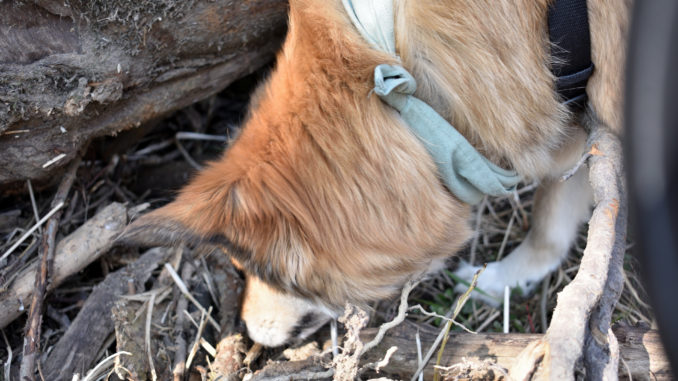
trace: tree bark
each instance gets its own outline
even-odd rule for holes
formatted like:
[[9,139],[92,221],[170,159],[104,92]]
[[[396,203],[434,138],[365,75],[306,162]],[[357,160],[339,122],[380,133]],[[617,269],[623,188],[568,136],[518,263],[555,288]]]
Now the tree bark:
[[[80,147],[93,137],[114,134],[198,101],[218,92],[232,82],[271,61],[285,34],[287,3],[283,0],[253,0],[242,2],[227,0],[203,1],[135,1],[35,0],[31,2],[0,2],[0,186],[20,182],[26,179],[43,179],[69,162]],[[42,166],[62,154],[66,155],[52,165]]]

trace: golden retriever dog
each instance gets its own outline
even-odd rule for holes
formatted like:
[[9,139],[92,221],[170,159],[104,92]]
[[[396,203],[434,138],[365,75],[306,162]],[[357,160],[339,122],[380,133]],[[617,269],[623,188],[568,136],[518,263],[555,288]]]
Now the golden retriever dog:
[[[353,26],[340,0],[290,0],[288,36],[270,78],[258,89],[251,103],[251,111],[241,133],[217,162],[212,163],[183,188],[175,201],[138,219],[127,230],[122,241],[166,245],[182,243],[219,245],[246,274],[247,282],[241,314],[252,340],[272,347],[307,336],[332,317],[340,313],[347,302],[359,305],[396,295],[406,281],[440,268],[445,260],[466,245],[472,235],[469,225],[470,207],[451,194],[440,181],[433,159],[397,113],[373,93],[375,65],[397,62],[397,58],[372,48]],[[479,280],[479,287],[491,294],[501,294],[505,285],[527,287],[557,267],[570,248],[579,224],[589,216],[592,199],[585,169],[562,183],[559,179],[586,151],[587,126],[600,123],[621,134],[622,79],[629,0],[588,0],[588,7],[594,72],[587,85],[589,99],[585,110],[575,112],[564,105],[555,89],[547,22],[548,0],[394,0],[396,49],[402,65],[417,79],[416,97],[428,103],[490,161],[504,168],[514,170],[524,179],[541,181],[535,199],[532,229],[522,244],[503,260],[490,264]],[[457,273],[469,279],[476,268],[463,264]]]

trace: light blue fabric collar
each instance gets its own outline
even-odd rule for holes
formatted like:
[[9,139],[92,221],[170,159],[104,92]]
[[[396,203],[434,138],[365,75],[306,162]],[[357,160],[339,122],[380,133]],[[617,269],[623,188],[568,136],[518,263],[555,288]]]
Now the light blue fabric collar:
[[[375,84],[374,91],[383,101],[397,110],[413,132],[424,145],[436,164],[442,181],[453,194],[466,203],[477,204],[486,195],[499,196],[511,193],[521,178],[517,173],[500,168],[483,156],[451,125],[426,103],[413,96],[416,89],[416,82],[412,75],[401,66],[382,64],[375,67],[374,78]],[[394,31],[394,17],[392,0],[341,0],[352,22],[361,34],[375,49],[387,52],[396,57]]]

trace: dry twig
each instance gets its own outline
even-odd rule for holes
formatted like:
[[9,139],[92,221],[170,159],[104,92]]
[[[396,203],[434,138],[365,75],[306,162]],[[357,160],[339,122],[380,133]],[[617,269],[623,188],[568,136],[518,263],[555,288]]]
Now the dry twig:
[[[184,295],[187,298],[193,303],[195,307],[199,309],[201,312],[206,313],[207,311],[193,296],[189,291],[186,285],[176,272],[171,266],[170,264],[166,263],[165,267],[171,276],[175,283],[179,289]],[[218,323],[208,313],[207,318],[209,323],[219,332],[221,332],[221,329]]]
[[[185,360],[187,348],[184,333],[187,328],[187,323],[183,311],[187,310],[188,306],[188,300],[177,294],[178,300],[175,311],[176,320],[174,330],[176,349],[174,355],[174,367],[172,372],[174,381],[178,381],[183,380],[186,364]],[[193,272],[193,266],[187,261],[183,264],[182,275],[182,279],[190,279]]]
[[364,345],[359,354],[362,355],[379,344],[388,330],[402,323],[407,315],[408,305],[407,300],[411,290],[420,282],[418,281],[411,280],[406,283],[401,292],[400,303],[397,315],[389,322],[382,324],[379,328],[377,336],[372,340]]
[[157,376],[155,368],[153,361],[152,351],[151,336],[151,327],[153,308],[155,303],[156,293],[152,293],[148,304],[145,327],[145,347],[149,365],[151,373],[151,377],[153,381],[157,381]]
[[[35,376],[35,362],[39,349],[41,333],[42,311],[43,304],[52,262],[56,246],[56,235],[58,228],[61,211],[60,207],[50,218],[46,228],[42,235],[41,258],[39,271],[36,275],[35,288],[33,296],[26,326],[26,336],[24,340],[23,357],[21,362],[20,375],[21,379],[33,380]],[[70,165],[61,183],[58,188],[52,204],[53,209],[59,205],[63,206],[74,181],[81,159],[77,158]]]

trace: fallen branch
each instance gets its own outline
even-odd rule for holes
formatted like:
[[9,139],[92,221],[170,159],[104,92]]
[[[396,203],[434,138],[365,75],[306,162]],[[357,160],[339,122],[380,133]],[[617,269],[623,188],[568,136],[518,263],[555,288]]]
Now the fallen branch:
[[[188,300],[180,295],[181,292],[175,289],[176,297],[178,301],[176,305],[175,314],[176,318],[174,330],[175,341],[174,366],[172,372],[174,381],[179,381],[183,380],[186,367],[185,359],[186,361],[187,345],[184,336],[185,333],[188,328],[188,322],[183,312],[188,309]],[[182,270],[182,279],[190,279],[193,272],[193,267],[187,260]]]
[[[177,286],[184,296],[199,310],[203,313],[206,313],[207,311],[197,300],[189,291],[185,283],[181,278],[171,266],[170,264],[166,263],[165,268],[169,273]],[[221,332],[221,328],[214,318],[207,314],[207,318],[209,323],[219,332]]]
[[[23,354],[20,370],[20,379],[25,380],[35,380],[35,361],[39,351],[41,332],[43,302],[50,274],[56,246],[56,236],[62,211],[63,210],[59,208],[50,218],[42,235],[41,242],[39,271],[35,275],[35,290],[32,296],[31,305],[26,326],[26,335],[24,339]],[[81,160],[78,156],[69,166],[58,188],[51,205],[53,211],[58,206],[63,205],[67,198],[75,178]]]
[[[122,231],[126,225],[127,219],[127,209],[122,204],[112,203],[67,237],[61,240],[57,246],[54,258],[53,271],[47,290],[55,288],[68,277],[84,268],[109,250],[114,240]],[[4,328],[23,313],[34,292],[35,278],[38,271],[38,263],[33,263],[20,274],[16,278],[0,296],[0,328]]]
[[605,153],[605,156],[594,155],[590,160],[590,180],[594,189],[594,194],[599,203],[611,207],[606,211],[611,213],[608,217],[616,215],[614,222],[614,242],[611,249],[601,247],[600,251],[610,250],[607,277],[602,295],[590,316],[589,327],[591,334],[586,344],[585,353],[585,366],[587,370],[587,377],[605,379],[612,379],[612,373],[617,371],[619,359],[619,353],[615,337],[611,330],[611,324],[612,314],[623,290],[624,280],[623,260],[626,247],[627,213],[627,204],[621,154],[621,144],[611,132],[603,129],[593,130],[590,140],[598,142],[600,151]]
[[[119,297],[127,293],[130,285],[139,290],[143,290],[144,283],[150,278],[152,271],[169,256],[169,249],[156,248],[148,251],[136,261],[129,265],[108,275],[103,281],[96,286],[85,302],[78,315],[52,350],[43,367],[46,378],[51,380],[62,379],[69,379],[74,373],[85,374],[86,370],[90,369],[96,359],[97,354],[108,336],[114,331],[114,322],[111,311]],[[118,316],[124,315],[126,303],[122,300],[115,310]],[[137,354],[137,352],[125,349],[125,351]]]
[[516,380],[530,379],[536,374],[540,377],[556,380],[574,379],[575,370],[583,371],[587,376],[600,379],[604,372],[613,372],[617,370],[616,358],[608,343],[611,314],[623,286],[622,266],[626,228],[626,200],[624,192],[621,148],[617,137],[605,127],[596,124],[590,134],[589,145],[596,148],[590,159],[589,179],[593,190],[596,207],[590,220],[586,247],[577,276],[558,296],[558,300],[550,326],[542,343],[543,349],[528,348],[533,352],[522,354],[521,359],[533,366],[522,365],[511,371],[511,376]]

